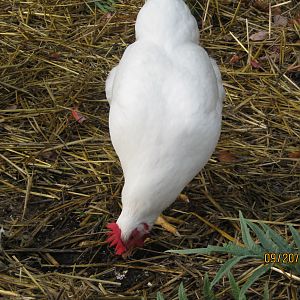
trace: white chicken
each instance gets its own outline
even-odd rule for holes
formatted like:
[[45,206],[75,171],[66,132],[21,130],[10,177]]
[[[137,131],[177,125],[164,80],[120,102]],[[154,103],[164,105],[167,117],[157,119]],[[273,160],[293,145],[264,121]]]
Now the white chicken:
[[116,254],[121,255],[135,247],[141,246],[160,213],[171,204],[182,190],[206,164],[215,148],[220,135],[222,107],[224,92],[220,72],[214,60],[210,59],[207,53],[198,43],[199,35],[196,21],[183,0],[148,0],[139,12],[135,25],[136,41],[128,46],[120,62],[110,73],[106,82],[106,94],[110,104],[109,124],[111,140],[121,163],[125,180],[122,192],[122,211],[116,223],[111,223],[107,226],[110,230],[107,241],[116,248]]

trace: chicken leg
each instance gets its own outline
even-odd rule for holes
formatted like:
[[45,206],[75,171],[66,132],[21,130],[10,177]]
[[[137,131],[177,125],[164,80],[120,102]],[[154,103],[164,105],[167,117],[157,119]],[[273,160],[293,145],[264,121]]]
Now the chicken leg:
[[[179,232],[177,231],[176,227],[169,223],[169,221],[172,221],[176,223],[182,223],[177,220],[177,219],[170,217],[166,217],[161,214],[157,219],[156,218],[155,224],[160,226],[163,228],[167,231],[175,235],[176,236],[180,236]],[[187,196],[183,194],[180,194],[177,198],[176,200],[185,201],[183,202],[189,203],[189,200]]]

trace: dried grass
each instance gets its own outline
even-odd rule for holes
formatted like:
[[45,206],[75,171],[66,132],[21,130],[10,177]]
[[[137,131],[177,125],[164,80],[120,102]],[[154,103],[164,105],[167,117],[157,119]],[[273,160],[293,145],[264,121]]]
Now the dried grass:
[[[201,256],[175,256],[163,252],[168,249],[178,249],[220,244],[230,239],[236,240],[239,233],[236,220],[240,209],[246,217],[267,221],[286,237],[286,222],[300,225],[300,191],[299,152],[300,148],[299,29],[299,4],[295,1],[272,1],[272,15],[276,6],[289,21],[287,27],[274,26],[269,10],[264,12],[257,4],[265,1],[204,1],[190,0],[190,6],[199,23],[202,44],[217,61],[221,68],[227,95],[224,108],[223,132],[215,154],[206,167],[185,190],[191,204],[176,203],[165,213],[182,221],[178,227],[182,237],[169,236],[159,228],[155,228],[145,248],[137,252],[131,260],[125,261],[112,255],[104,242],[104,227],[109,219],[116,219],[120,211],[120,193],[122,186],[122,172],[110,142],[108,131],[108,105],[105,99],[104,84],[108,72],[118,61],[127,45],[134,40],[134,21],[142,1],[122,1],[116,5],[116,13],[104,14],[86,1],[12,1],[0,2],[0,96],[0,224],[6,232],[1,234],[0,281],[0,298],[7,299],[118,299],[154,299],[157,291],[161,290],[168,299],[175,299],[179,283],[183,281],[190,299],[200,299],[203,275],[207,271],[212,277],[225,257]],[[274,299],[297,299],[297,283],[280,275],[272,274],[267,280]],[[236,278],[242,283],[257,266],[257,262],[249,261],[246,265],[242,263],[234,270]],[[268,39],[261,41],[250,41],[250,34],[263,30],[268,31]],[[75,107],[88,119],[79,125],[70,115]],[[249,299],[256,299],[262,292],[264,283],[260,282],[251,290]],[[221,298],[228,299],[228,282],[218,286]],[[224,150],[228,155],[224,162]]]

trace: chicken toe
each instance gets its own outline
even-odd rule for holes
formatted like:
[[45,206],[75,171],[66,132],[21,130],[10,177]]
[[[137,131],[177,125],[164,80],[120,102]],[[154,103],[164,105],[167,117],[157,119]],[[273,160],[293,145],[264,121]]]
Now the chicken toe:
[[190,201],[187,195],[183,194],[179,194],[177,198],[177,200],[182,201],[186,203],[189,203]]
[[180,235],[175,226],[171,225],[166,219],[163,215],[161,215],[156,219],[155,224],[158,225],[159,225],[167,231],[179,237]]

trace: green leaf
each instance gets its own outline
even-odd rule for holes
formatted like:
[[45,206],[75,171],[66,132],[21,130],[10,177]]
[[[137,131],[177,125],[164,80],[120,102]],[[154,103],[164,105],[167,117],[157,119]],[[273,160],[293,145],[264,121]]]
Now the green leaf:
[[[229,270],[228,275],[228,276],[231,288],[231,292],[234,299],[235,300],[239,300],[239,297],[240,289],[237,282],[235,280],[231,272]],[[245,298],[241,298],[244,300],[246,300],[246,297],[243,297]]]
[[260,227],[253,223],[248,220],[247,223],[249,226],[255,233],[261,244],[264,249],[264,250],[268,250],[268,252],[273,252],[277,250],[277,248],[275,244]]
[[156,300],[164,300],[164,299],[163,295],[159,292],[157,292],[157,295]]
[[212,246],[210,245],[206,248],[199,248],[180,250],[167,250],[166,252],[170,253],[183,254],[210,254],[214,252],[221,253],[230,253],[235,255],[237,251],[238,255],[241,251],[240,251],[241,249],[243,254],[245,250],[245,248],[242,248],[234,244],[225,244],[222,246]]
[[298,249],[299,252],[300,250],[300,235],[298,231],[291,225],[289,225],[289,228],[292,234],[293,238],[294,241]]
[[[298,258],[298,263],[294,264],[290,264],[290,268],[298,275],[300,275],[300,254]],[[297,255],[299,254],[294,254]]]
[[[225,244],[223,246],[223,251],[219,251],[221,252],[231,254],[235,256],[254,256],[252,252],[248,249],[244,247],[241,247],[237,245],[230,242],[231,243]],[[209,250],[211,246],[208,246]]]
[[240,291],[239,298],[239,300],[244,299],[241,297],[244,297],[246,292],[251,285],[256,281],[271,268],[271,265],[262,265],[260,268],[253,272],[251,276],[250,276],[246,282],[242,287]]
[[221,267],[215,276],[215,277],[211,283],[210,288],[211,288],[226,274],[230,271],[230,269],[242,259],[247,257],[249,256],[236,256],[226,261]]
[[[164,252],[166,252],[170,253],[183,254],[209,254],[212,252],[207,248],[196,248],[192,249],[178,250],[168,250]],[[222,248],[221,246],[220,248]]]
[[217,300],[213,292],[210,287],[210,283],[209,281],[208,274],[206,273],[204,278],[204,282],[203,291],[204,300]]
[[270,300],[270,297],[268,284],[267,281],[264,286],[263,300]]
[[186,295],[184,287],[182,281],[180,285],[179,284],[178,296],[179,300],[188,300],[187,296]]
[[270,237],[274,242],[278,248],[278,251],[275,252],[290,252],[292,249],[285,239],[284,239],[277,233],[267,225],[263,223],[261,223],[261,225],[267,234],[269,234]]
[[210,254],[215,252],[216,253],[224,253],[231,254],[237,256],[254,256],[249,249],[241,247],[237,245],[232,243],[227,243],[229,244],[225,244],[222,246],[212,246],[210,245],[206,248],[184,249],[186,250],[170,250],[164,251],[169,253],[184,254],[186,255],[191,254]]
[[239,215],[241,228],[242,236],[243,241],[246,246],[251,249],[255,247],[255,244],[250,234],[249,228],[248,228],[246,220],[245,220],[241,211],[239,211]]
[[94,1],[95,6],[104,11],[105,11],[105,9],[103,5],[98,1]]
[[101,10],[106,13],[113,10],[114,9],[113,7],[115,3],[115,1],[113,0],[109,0],[103,1],[103,0],[101,1],[94,1],[95,6]]

